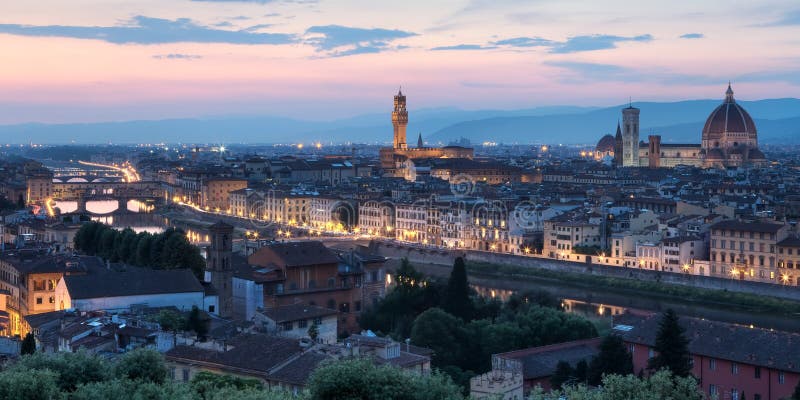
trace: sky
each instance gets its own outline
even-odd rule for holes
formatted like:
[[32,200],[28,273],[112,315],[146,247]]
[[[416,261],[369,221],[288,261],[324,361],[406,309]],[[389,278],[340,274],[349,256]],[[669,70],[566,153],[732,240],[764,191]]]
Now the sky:
[[800,4],[795,0],[750,1],[449,0],[358,1],[344,0],[7,0],[0,3],[0,124],[86,122],[238,115],[267,115],[314,120],[328,120],[391,110],[392,96],[401,85],[411,108],[517,109],[556,105],[607,106],[633,101],[665,101],[722,98],[730,79],[739,99],[797,97],[800,90]]

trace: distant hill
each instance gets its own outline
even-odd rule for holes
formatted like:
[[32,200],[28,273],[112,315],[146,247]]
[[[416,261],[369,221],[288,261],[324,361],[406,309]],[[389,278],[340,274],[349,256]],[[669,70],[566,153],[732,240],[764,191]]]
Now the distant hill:
[[[126,143],[259,143],[332,142],[389,143],[392,139],[390,109],[384,113],[364,115],[332,121],[310,121],[270,116],[221,116],[217,117],[68,124],[45,124],[35,123],[0,126],[0,136],[13,143]],[[621,109],[627,104],[606,108],[560,106],[513,110],[464,110],[448,108],[409,110],[408,142],[415,144],[418,132],[422,132],[425,142],[431,144],[447,143],[464,137],[477,144],[488,140],[505,143],[594,143],[605,133],[614,133]],[[649,133],[661,134],[665,143],[699,142],[702,125],[709,114],[722,100],[694,100],[668,103],[648,102],[634,103],[641,111],[641,135],[644,140]],[[792,98],[740,102],[755,117],[761,142],[791,141],[800,143],[800,100]]]
[[[594,143],[604,134],[613,134],[621,115],[621,109],[628,105],[621,105],[574,114],[507,117],[498,117],[459,122],[433,133],[432,139],[444,142],[464,137],[476,142],[488,140],[505,143]],[[715,100],[696,100],[670,103],[641,102],[632,104],[641,109],[640,120],[640,135],[645,141],[648,134],[660,134],[664,143],[689,142],[698,144],[705,119],[722,102]],[[755,120],[761,141],[766,142],[789,140],[796,142],[800,141],[800,127],[797,122],[800,115],[800,99],[771,99],[750,102],[746,101],[740,102]]]

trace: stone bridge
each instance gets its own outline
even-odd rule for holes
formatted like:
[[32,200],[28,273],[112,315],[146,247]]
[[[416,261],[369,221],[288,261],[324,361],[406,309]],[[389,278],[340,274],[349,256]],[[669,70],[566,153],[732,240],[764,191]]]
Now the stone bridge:
[[118,210],[122,211],[126,210],[128,201],[133,200],[140,200],[163,201],[165,198],[165,190],[159,182],[146,182],[141,182],[53,182],[52,200],[75,201],[78,203],[78,211],[82,212],[86,212],[86,202],[97,200],[117,200],[119,203]]

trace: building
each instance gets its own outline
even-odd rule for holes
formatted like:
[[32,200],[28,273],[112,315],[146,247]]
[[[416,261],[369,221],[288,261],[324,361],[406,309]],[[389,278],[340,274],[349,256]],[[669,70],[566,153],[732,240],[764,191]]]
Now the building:
[[[189,269],[155,270],[132,267],[126,267],[122,269],[99,269],[93,268],[68,271],[58,283],[55,290],[55,300],[56,310],[76,309],[81,311],[114,310],[125,310],[135,306],[162,307],[173,306],[181,310],[191,310],[194,306],[205,310],[206,295],[203,287]],[[217,301],[213,298],[208,301]]]
[[781,271],[778,258],[778,244],[789,236],[789,226],[781,223],[765,222],[744,222],[736,220],[725,220],[710,226],[710,275],[713,276],[771,283],[781,283]]
[[326,344],[335,344],[338,337],[338,314],[336,310],[305,304],[293,304],[266,309],[256,313],[254,321],[259,328],[270,334],[288,338],[298,339],[309,338],[309,328],[316,324],[317,334],[316,342]]
[[614,153],[621,152],[621,167],[648,167],[653,168],[666,167],[670,168],[683,165],[711,168],[721,168],[764,165],[767,159],[758,147],[757,129],[753,120],[744,108],[735,101],[733,90],[729,84],[722,104],[712,111],[703,127],[700,144],[684,144],[662,143],[661,135],[650,135],[647,142],[639,142],[639,120],[640,110],[632,105],[622,110],[623,123],[620,138],[616,143]]
[[232,317],[233,311],[233,271],[232,258],[233,226],[220,221],[210,226],[209,230],[211,238],[211,244],[207,251],[205,281],[211,284],[218,296],[218,310],[208,309],[207,311],[218,314],[221,318],[228,318]]
[[[406,97],[401,90],[394,97],[394,109],[392,113],[393,135],[393,146],[379,149],[381,166],[385,175],[392,176],[403,176],[403,165],[405,161],[410,160],[429,158],[465,158],[469,159],[473,158],[474,153],[473,149],[459,146],[431,147],[425,147],[409,148],[406,138],[406,130],[408,123],[408,112],[406,108]],[[417,144],[422,143],[421,134]]]
[[[681,318],[680,323],[684,327],[693,366],[692,373],[698,380],[703,392],[721,399],[741,399],[746,393],[747,399],[776,400],[789,398],[800,381],[800,364],[797,357],[800,352],[800,334],[784,332],[693,318]],[[647,361],[656,355],[653,349],[661,319],[660,315],[641,316],[629,314],[614,316],[614,331],[621,336],[633,358],[634,373],[647,372]]]
[[383,290],[377,292],[368,284],[375,277],[376,284],[383,284],[385,277],[384,262],[383,258],[377,259],[355,257],[351,260],[342,259],[320,242],[314,241],[272,243],[259,249],[248,257],[249,274],[237,273],[237,278],[241,281],[250,280],[255,285],[260,285],[263,295],[263,308],[267,309],[289,305],[303,304],[328,308],[339,312],[338,328],[341,332],[354,332],[359,330],[357,319],[366,302],[372,303],[372,296],[375,291],[378,297],[383,297]]
[[43,167],[27,172],[26,186],[27,188],[25,202],[27,205],[33,204],[44,205],[46,200],[52,197],[53,191],[53,173]]
[[201,197],[200,206],[212,210],[217,210],[228,211],[230,206],[230,193],[242,189],[247,188],[247,179],[214,177],[202,180],[200,191]]
[[601,338],[594,338],[525,349],[492,355],[492,369],[488,377],[483,375],[476,378],[480,380],[486,380],[491,378],[491,374],[508,373],[521,374],[523,385],[523,390],[526,395],[536,386],[540,386],[546,391],[551,390],[550,379],[555,372],[559,361],[564,361],[570,364],[573,368],[581,361],[590,362],[592,358],[598,354]]

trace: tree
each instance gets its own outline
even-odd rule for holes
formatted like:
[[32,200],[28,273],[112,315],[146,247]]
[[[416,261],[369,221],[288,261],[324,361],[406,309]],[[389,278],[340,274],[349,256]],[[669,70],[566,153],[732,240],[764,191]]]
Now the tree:
[[680,324],[678,316],[672,309],[668,309],[663,315],[659,325],[659,330],[657,334],[654,350],[657,354],[648,363],[648,368],[655,371],[662,369],[669,369],[674,376],[685,377],[690,376],[691,372],[691,360],[688,348],[689,340],[684,336],[685,330]]
[[612,334],[605,337],[600,345],[599,352],[597,356],[593,358],[590,364],[588,376],[588,384],[594,386],[600,385],[603,375],[608,374],[628,375],[633,373],[633,367],[632,358],[625,347],[621,337]]
[[459,365],[461,359],[460,344],[463,341],[461,331],[463,324],[461,320],[439,308],[431,308],[418,316],[414,321],[411,332],[411,340],[415,345],[429,348],[433,350],[432,364],[437,367],[443,367],[447,365]]
[[48,354],[40,352],[22,357],[11,369],[32,370],[48,370],[54,372],[57,385],[60,390],[66,392],[71,392],[79,385],[108,379],[108,363],[102,358],[84,351],[79,351],[74,353],[66,352],[61,352],[54,354]]
[[563,385],[570,382],[573,378],[574,371],[572,367],[568,362],[562,360],[557,363],[555,372],[550,379],[550,384],[552,388],[557,389],[561,389]]
[[309,337],[312,341],[316,342],[319,335],[319,327],[315,320],[309,327],[307,331],[307,333]]
[[189,330],[194,331],[197,336],[200,340],[204,340],[208,332],[209,328],[209,321],[203,313],[195,306],[193,306],[186,323],[186,329]]
[[614,400],[625,399],[648,400],[671,400],[675,399],[690,400],[702,400],[706,397],[693,377],[675,377],[667,370],[661,370],[647,378],[639,378],[633,375],[622,376],[614,374],[606,375],[603,379],[601,388],[592,388],[584,384],[565,387],[561,390],[556,390],[546,393],[540,387],[533,389],[528,400],[559,400],[563,399],[584,400]]
[[59,399],[59,389],[56,383],[56,377],[57,373],[46,369],[38,370],[32,370],[24,368],[14,368],[0,373],[0,398],[5,399],[46,400]]
[[36,349],[36,342],[35,338],[33,334],[29,332],[25,337],[21,344],[21,355],[30,355],[35,353]]
[[157,384],[161,384],[165,382],[167,375],[167,368],[162,355],[156,351],[151,349],[140,348],[127,353],[120,358],[115,367],[113,375],[120,379],[138,380]]
[[792,400],[800,400],[800,382],[798,382],[798,384],[795,388],[794,392],[792,396]]
[[370,359],[352,359],[340,361],[324,363],[314,371],[309,379],[307,387],[310,400],[381,400],[385,399],[402,400],[463,400],[459,388],[453,384],[449,378],[441,373],[421,374],[406,371],[387,365],[375,365]]
[[470,297],[470,288],[468,282],[465,264],[462,257],[456,257],[448,283],[444,298],[441,305],[443,310],[465,321],[472,320],[474,313],[474,306]]
[[173,336],[173,345],[177,345],[177,333],[186,326],[187,322],[183,316],[177,312],[167,309],[161,309],[157,317],[157,320],[162,330],[172,332]]
[[574,378],[577,383],[585,384],[587,382],[588,372],[588,364],[585,359],[579,361],[576,365],[574,373]]
[[262,383],[257,379],[248,379],[230,375],[223,375],[204,371],[198,373],[191,379],[190,384],[192,388],[202,399],[207,400],[211,398],[215,393],[224,388],[232,388],[238,391],[249,389],[262,389]]

